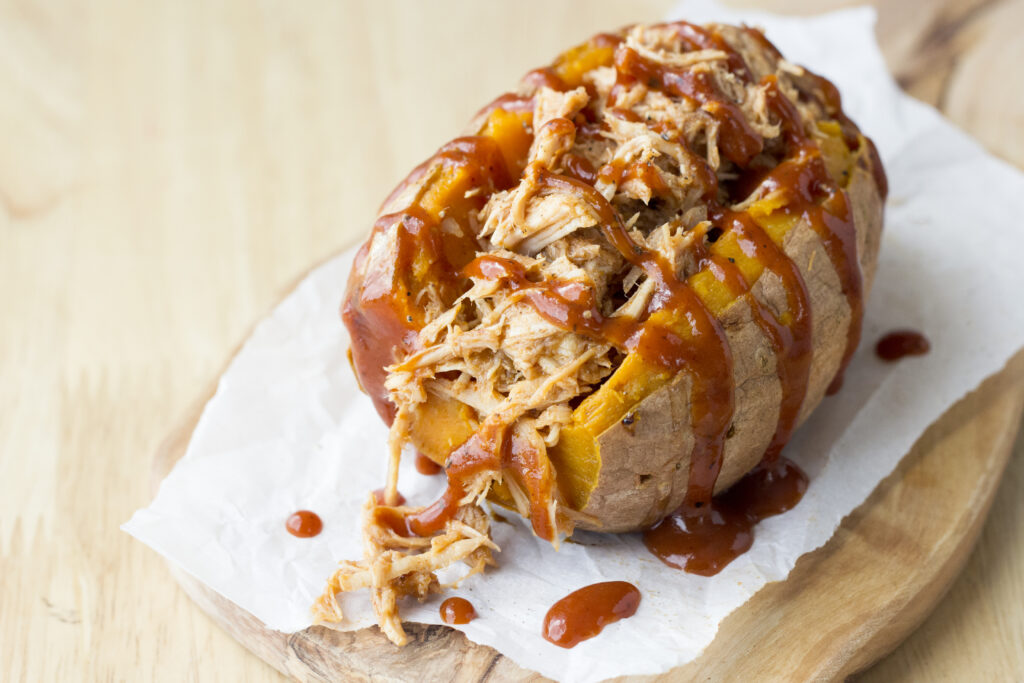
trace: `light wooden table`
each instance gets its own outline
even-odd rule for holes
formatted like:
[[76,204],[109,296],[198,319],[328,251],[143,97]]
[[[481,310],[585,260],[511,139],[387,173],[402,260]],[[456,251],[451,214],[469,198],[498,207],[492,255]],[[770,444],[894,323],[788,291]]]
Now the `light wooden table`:
[[[367,228],[379,201],[399,177],[459,129],[478,106],[572,42],[608,27],[664,16],[668,0],[487,3],[469,2],[119,2],[36,3],[0,0],[0,679],[13,681],[88,680],[279,680],[279,675],[233,642],[183,596],[157,555],[118,530],[118,525],[150,499],[149,462],[159,440],[285,286],[314,262],[353,242]],[[1024,62],[1024,0],[915,0],[882,6],[879,30],[892,69],[911,93],[936,104],[997,155],[1024,167],[1024,94],[1017,65]],[[870,680],[1021,680],[1024,672],[1024,463],[1024,440],[1020,440],[979,545],[947,598],[918,632],[865,677]],[[775,0],[771,9],[814,12],[838,3],[804,0]]]

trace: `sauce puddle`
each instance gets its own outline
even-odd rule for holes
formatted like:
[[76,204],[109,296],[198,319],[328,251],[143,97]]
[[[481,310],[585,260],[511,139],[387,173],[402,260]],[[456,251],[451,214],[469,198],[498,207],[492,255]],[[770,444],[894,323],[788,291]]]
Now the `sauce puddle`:
[[543,637],[550,642],[564,648],[571,648],[583,641],[597,636],[605,626],[633,615],[639,606],[641,595],[638,589],[630,583],[622,581],[612,581],[592,584],[571,593],[554,604],[546,614],[543,625]]
[[754,539],[753,527],[762,520],[789,510],[799,502],[807,488],[807,477],[799,467],[787,459],[780,457],[773,463],[762,463],[726,491],[713,499],[710,506],[685,505],[643,533],[643,539],[647,548],[666,565],[705,577],[715,575],[737,557],[749,549]]
[[876,344],[876,355],[884,361],[893,362],[911,355],[924,355],[930,351],[930,343],[924,335],[914,330],[896,330],[885,335]]

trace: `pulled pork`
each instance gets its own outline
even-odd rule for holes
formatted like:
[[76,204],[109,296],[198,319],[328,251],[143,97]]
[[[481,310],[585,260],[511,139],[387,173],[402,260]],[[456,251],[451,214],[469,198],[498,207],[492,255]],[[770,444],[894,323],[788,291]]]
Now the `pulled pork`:
[[[448,296],[443,285],[431,281],[412,293],[420,323],[402,333],[397,360],[386,368],[383,386],[392,414],[389,473],[384,505],[371,496],[364,509],[364,558],[342,563],[313,609],[319,622],[342,621],[336,593],[369,588],[380,625],[392,642],[405,644],[397,601],[406,595],[422,599],[442,589],[435,572],[463,560],[472,574],[482,571],[498,548],[490,539],[488,516],[480,506],[495,486],[502,486],[515,509],[531,519],[535,533],[553,543],[572,530],[577,513],[563,502],[547,452],[571,420],[573,407],[616,369],[626,354],[622,341],[592,332],[587,321],[638,320],[649,311],[656,284],[603,233],[601,208],[578,186],[589,185],[612,208],[635,244],[660,256],[682,280],[698,268],[688,247],[707,233],[709,203],[733,207],[748,197],[732,187],[740,168],[775,167],[782,155],[782,128],[767,103],[773,87],[794,104],[810,135],[829,101],[816,77],[784,61],[757,30],[733,27],[668,24],[632,27],[615,37],[614,49],[574,76],[571,67],[552,77],[581,51],[607,49],[607,36],[568,53],[542,78],[527,78],[513,102],[532,112],[524,124],[531,136],[520,174],[500,189],[470,188],[459,201],[478,197],[480,205],[463,216],[439,212],[439,235],[470,239],[477,253],[461,271],[463,285]],[[423,509],[395,505],[398,466],[417,408],[433,397],[446,397],[471,408],[481,423],[477,433],[448,457],[449,490],[441,500]],[[395,274],[402,231],[420,236],[409,213],[373,233],[353,280],[365,300]],[[418,176],[394,193],[391,204],[424,205],[455,152],[444,152],[417,171]],[[566,300],[584,308],[578,325],[555,319],[547,304]],[[711,97],[674,90],[669,81],[700,84]],[[737,119],[753,146],[726,145],[727,138],[737,139]],[[375,334],[371,326],[349,323],[354,336]]]

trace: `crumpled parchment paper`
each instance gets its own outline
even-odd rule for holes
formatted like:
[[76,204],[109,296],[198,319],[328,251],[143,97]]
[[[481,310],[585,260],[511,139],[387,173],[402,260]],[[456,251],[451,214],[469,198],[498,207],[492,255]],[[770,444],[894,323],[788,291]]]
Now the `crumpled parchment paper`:
[[[525,667],[564,681],[593,681],[617,675],[662,672],[696,658],[714,637],[720,622],[768,582],[784,579],[801,555],[824,545],[839,524],[892,470],[928,425],[1024,346],[1024,268],[1024,232],[1016,222],[1024,189],[1024,174],[989,155],[932,109],[903,94],[890,77],[874,38],[872,9],[852,9],[810,18],[790,18],[726,10],[709,2],[690,2],[674,14],[695,21],[715,19],[761,25],[787,58],[831,78],[841,90],[847,112],[878,145],[892,183],[878,273],[867,309],[861,348],[849,369],[843,391],[825,401],[784,451],[811,475],[807,495],[794,510],[758,525],[754,547],[713,578],[693,576],[668,568],[645,551],[637,535],[582,534],[558,551],[534,538],[521,520],[493,524],[500,566],[468,581],[455,593],[470,598],[480,617],[459,628],[472,640],[495,648]],[[310,625],[309,607],[340,559],[360,558],[359,514],[367,492],[384,484],[386,431],[366,397],[359,392],[346,360],[347,336],[337,313],[352,255],[349,250],[316,270],[259,325],[227,370],[199,422],[187,452],[163,483],[152,505],[138,511],[122,528],[275,629],[292,632]],[[633,582],[644,595],[638,613],[569,651],[541,639],[541,622],[548,607],[569,592],[592,582],[615,579]],[[922,330],[933,343],[929,355],[884,365],[872,355],[875,340],[898,326]],[[399,488],[412,503],[427,503],[440,493],[444,477],[421,477],[405,462]],[[284,520],[294,509],[315,509],[326,523],[321,536],[298,540],[284,531]],[[374,624],[366,593],[344,596],[349,629]],[[402,608],[406,620],[439,624],[438,599]]]

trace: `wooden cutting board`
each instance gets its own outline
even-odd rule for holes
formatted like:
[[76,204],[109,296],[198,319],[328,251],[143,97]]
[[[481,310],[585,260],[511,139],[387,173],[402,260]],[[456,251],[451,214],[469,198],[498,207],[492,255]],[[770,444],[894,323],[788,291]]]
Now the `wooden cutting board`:
[[[717,636],[700,658],[661,676],[620,679],[633,681],[684,680],[840,680],[875,663],[908,636],[938,603],[965,562],[979,534],[1010,453],[1024,407],[1024,352],[949,410],[925,432],[899,466],[858,509],[845,519],[827,545],[801,558],[786,581],[770,584],[723,621]],[[539,681],[548,679],[524,669],[488,647],[474,644],[459,632],[444,626],[407,624],[410,644],[399,650],[375,627],[353,632],[339,632],[316,626],[291,635],[267,629],[258,619],[171,564],[172,573],[190,597],[240,643],[281,672],[301,681],[373,680],[378,681]],[[154,488],[183,455],[203,407],[216,389],[215,381],[159,448],[154,461]]]

